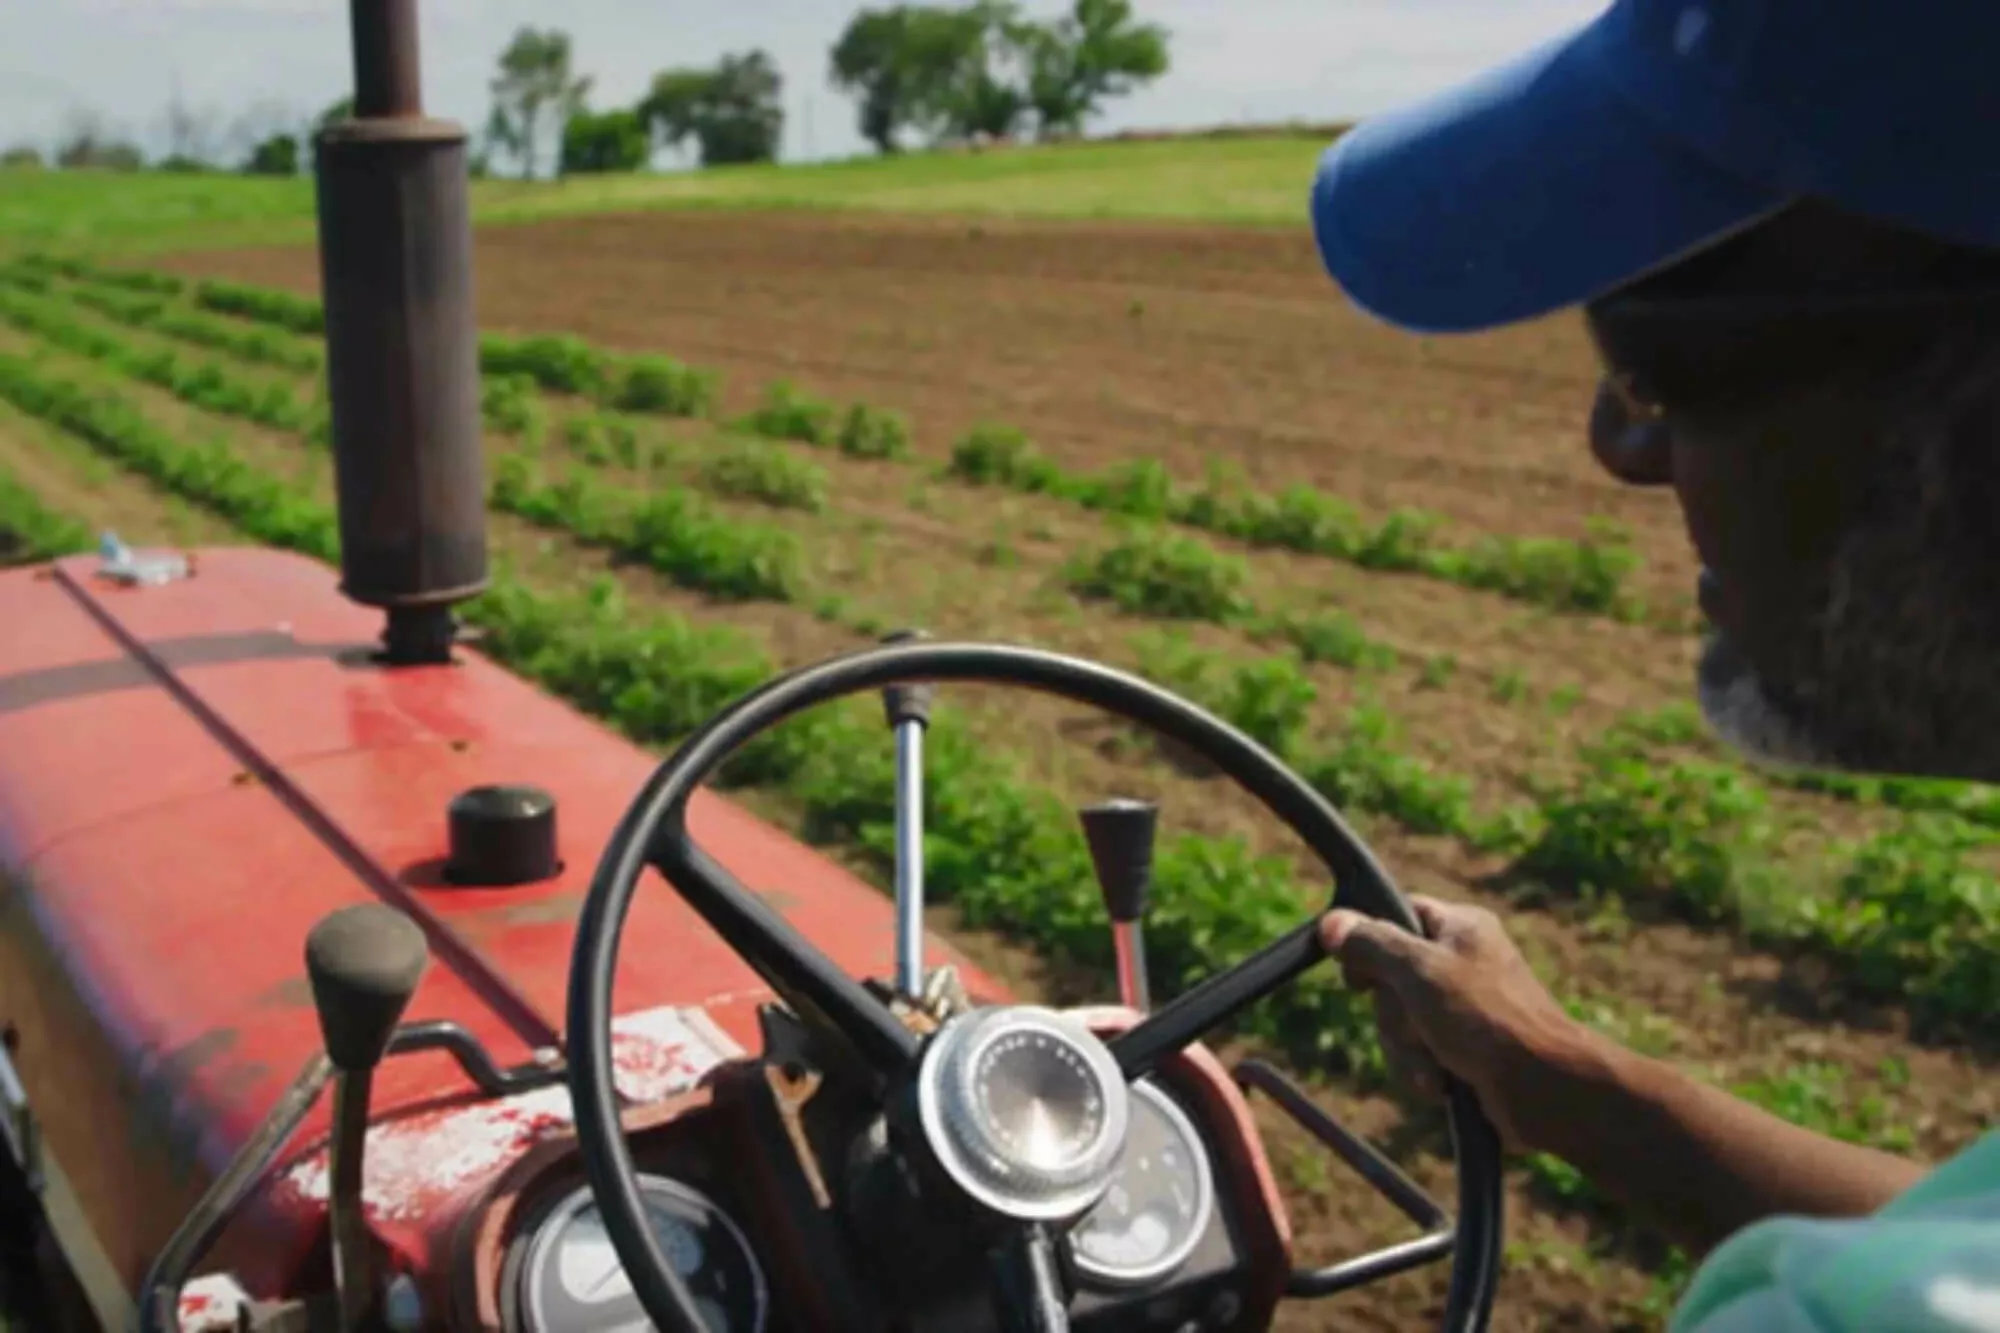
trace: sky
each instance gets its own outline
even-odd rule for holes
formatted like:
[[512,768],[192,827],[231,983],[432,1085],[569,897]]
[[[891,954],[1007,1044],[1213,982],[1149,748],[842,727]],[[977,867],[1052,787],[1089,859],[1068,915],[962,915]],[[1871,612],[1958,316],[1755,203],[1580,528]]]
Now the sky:
[[[262,125],[303,121],[352,89],[346,0],[0,0],[0,146],[26,141],[44,148],[83,110],[156,153],[165,141],[165,111],[176,99],[219,140],[242,137]],[[1597,15],[1606,0],[1136,0],[1141,15],[1171,32],[1172,69],[1158,83],[1111,105],[1092,131],[1358,117],[1434,91]],[[592,105],[603,107],[635,100],[660,68],[705,64],[728,52],[760,47],[772,53],[786,77],[787,120],[783,156],[789,160],[833,159],[866,151],[855,127],[855,105],[826,82],[827,50],[861,2],[845,0],[420,0],[426,108],[477,129],[488,110],[487,84],[499,52],[520,25],[559,26],[571,33],[576,68],[595,77]],[[1024,11],[1048,17],[1068,7],[1065,0],[1025,0]]]

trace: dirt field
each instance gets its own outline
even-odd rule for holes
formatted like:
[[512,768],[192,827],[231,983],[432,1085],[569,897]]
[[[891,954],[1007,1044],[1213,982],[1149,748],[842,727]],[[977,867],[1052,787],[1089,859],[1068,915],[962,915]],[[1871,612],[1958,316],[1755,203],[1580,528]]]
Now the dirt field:
[[[923,438],[942,448],[973,421],[990,418],[1025,428],[1049,454],[1078,467],[1152,455],[1193,480],[1224,458],[1266,487],[1308,482],[1376,513],[1407,505],[1435,511],[1461,529],[1524,536],[1581,536],[1596,515],[1628,525],[1647,560],[1646,592],[1688,602],[1694,573],[1676,515],[1663,497],[1619,489],[1591,465],[1581,434],[1595,383],[1592,354],[1574,318],[1472,339],[1424,340],[1383,328],[1355,312],[1332,285],[1304,233],[1146,225],[1092,226],[839,216],[699,214],[610,217],[485,230],[478,239],[476,269],[481,326],[526,332],[566,330],[611,347],[658,350],[723,371],[741,406],[779,377],[826,394],[863,399],[909,412]],[[315,291],[318,264],[309,250],[201,254],[162,267]]]
[[[923,451],[937,458],[963,427],[984,417],[1021,426],[1063,464],[1091,468],[1153,455],[1190,481],[1227,459],[1264,487],[1309,482],[1378,514],[1400,504],[1435,511],[1462,535],[1581,536],[1596,515],[1625,524],[1646,561],[1639,585],[1650,600],[1687,602],[1695,571],[1669,497],[1621,490],[1592,469],[1581,435],[1595,376],[1581,332],[1569,319],[1480,339],[1427,342],[1381,329],[1352,312],[1333,290],[1303,234],[696,213],[596,219],[488,230],[476,260],[482,327],[521,332],[574,332],[610,348],[659,350],[726,373],[731,409],[747,408],[774,379],[910,413]],[[1987,1056],[1919,1043],[1900,1014],[1843,1012],[1825,1001],[1824,975],[1710,932],[1584,904],[1524,903],[1492,878],[1495,868],[1442,841],[1383,835],[1380,850],[1406,889],[1484,902],[1507,914],[1544,977],[1655,1049],[1727,1082],[1780,1078],[1821,1063],[1839,1072],[1842,1104],[1878,1096],[1878,1114],[1934,1157],[1953,1150],[1998,1110]],[[1440,689],[1399,668],[1383,687],[1414,748],[1488,793],[1512,791],[1547,753],[1568,750],[1619,713],[1686,698],[1694,644],[1686,634],[1550,613],[1461,588],[1268,551],[1245,553],[1259,605],[1344,608],[1374,636],[1418,656],[1451,655],[1459,677]],[[1057,501],[935,484],[821,451],[807,451],[829,476],[829,505],[819,514],[760,512],[796,530],[814,558],[817,586],[897,624],[1036,642],[1129,663],[1138,623],[1049,594],[1062,560],[1105,537],[1103,520]],[[1654,1252],[1574,1212],[1548,1207],[1517,1178],[1496,1329],[1578,1329],[1640,1324]],[[1242,804],[1086,734],[1032,726],[1004,717],[1010,748],[1035,751],[1035,772],[1063,790],[1113,785],[1164,800],[1175,827],[1232,832],[1246,820]],[[629,567],[617,573],[637,605],[739,622],[788,664],[856,645],[860,636],[797,605],[719,606]],[[1347,1173],[1286,1168],[1302,1255],[1319,1261],[1406,1235]],[[1435,1272],[1292,1313],[1285,1328],[1421,1328],[1443,1286]],[[550,585],[602,574],[603,554],[496,516],[493,544]],[[318,269],[310,251],[188,255],[158,267],[312,291]],[[1578,706],[1560,715],[1493,701],[1484,686],[1508,677],[1579,692]],[[1352,1124],[1397,1142],[1403,1115],[1390,1101],[1326,1093]],[[279,470],[303,457],[295,443],[235,426],[244,454]],[[161,422],[198,434],[197,415],[156,391],[127,386]],[[1858,818],[1852,808],[1802,803],[1797,811],[1823,829]],[[1316,668],[1325,707],[1351,698],[1352,679]],[[1195,638],[1242,654],[1242,635],[1204,626]],[[1443,1164],[1430,1158],[1419,1174],[1448,1191]],[[1018,957],[1003,972],[1051,985]],[[1298,1144],[1277,1133],[1279,1160],[1296,1164]],[[136,513],[145,497],[119,492],[116,503]]]

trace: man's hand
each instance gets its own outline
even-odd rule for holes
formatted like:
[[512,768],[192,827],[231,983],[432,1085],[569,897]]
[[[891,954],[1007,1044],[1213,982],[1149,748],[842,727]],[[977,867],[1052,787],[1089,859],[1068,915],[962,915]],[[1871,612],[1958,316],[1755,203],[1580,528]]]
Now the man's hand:
[[1543,1148],[1545,1069],[1594,1040],[1587,1030],[1570,1018],[1541,984],[1492,911],[1418,896],[1411,903],[1432,939],[1421,938],[1388,921],[1343,909],[1330,912],[1321,923],[1321,939],[1340,964],[1350,987],[1375,994],[1381,1040],[1393,1072],[1426,1096],[1442,1095],[1441,1067],[1469,1085],[1510,1149]]
[[1572,1020],[1542,986],[1491,911],[1419,897],[1412,904],[1431,938],[1420,938],[1388,922],[1340,909],[1323,918],[1320,934],[1353,986],[1374,992],[1383,1043],[1393,1068],[1419,1088],[1438,1089],[1440,1068],[1466,1082],[1510,1149],[1548,1151],[1569,1161],[1600,1187],[1648,1212],[1679,1241],[1701,1251],[1745,1224],[1781,1212],[1820,1216],[1854,1216],[1875,1210],[1920,1178],[1923,1168],[1913,1162],[1806,1131],[1660,1061],[1640,1057]]

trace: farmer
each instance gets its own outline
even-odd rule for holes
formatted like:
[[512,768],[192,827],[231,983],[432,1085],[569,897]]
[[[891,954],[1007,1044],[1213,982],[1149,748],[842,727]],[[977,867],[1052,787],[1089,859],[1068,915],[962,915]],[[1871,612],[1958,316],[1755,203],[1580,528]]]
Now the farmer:
[[[1695,687],[1709,724],[1751,757],[1836,769],[2000,780],[2000,76],[2000,4],[1976,0],[1618,0],[1594,23],[1466,86],[1348,133],[1324,157],[1312,202],[1323,261],[1354,302],[1381,320],[1421,333],[1484,330],[1580,305],[1605,367],[1587,428],[1594,457],[1622,482],[1673,487],[1704,569],[1699,598],[1713,629]],[[1470,1084],[1510,1146],[1558,1154],[1707,1256],[1672,1325],[1690,1331],[2000,1329],[2000,1136],[1989,1135],[1938,1169],[1813,1134],[1583,1029],[1549,996],[1489,911],[1419,899],[1429,940],[1341,911],[1322,930],[1350,981],[1375,993],[1383,1042],[1405,1079],[1434,1088],[1440,1066]]]

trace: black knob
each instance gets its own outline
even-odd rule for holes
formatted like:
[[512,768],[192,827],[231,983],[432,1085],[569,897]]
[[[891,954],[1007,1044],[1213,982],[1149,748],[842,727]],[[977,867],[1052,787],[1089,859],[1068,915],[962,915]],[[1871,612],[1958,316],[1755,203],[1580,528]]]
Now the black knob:
[[[893,730],[910,721],[927,726],[936,688],[930,684],[889,685],[882,691],[887,721]],[[885,636],[882,642],[885,646],[930,641],[931,635],[919,629],[903,629]]]
[[557,847],[555,799],[549,792],[533,786],[499,785],[470,788],[454,798],[448,807],[449,849],[445,878],[461,886],[504,887],[552,878],[560,868]]
[[305,962],[328,1055],[338,1069],[350,1072],[368,1071],[380,1063],[398,1022],[413,996],[428,960],[427,942],[421,929],[406,915],[379,903],[366,903],[334,911],[315,925],[306,942]]
[[1136,922],[1144,917],[1149,894],[1158,809],[1154,803],[1119,797],[1081,810],[1080,818],[1109,915],[1116,922]]

